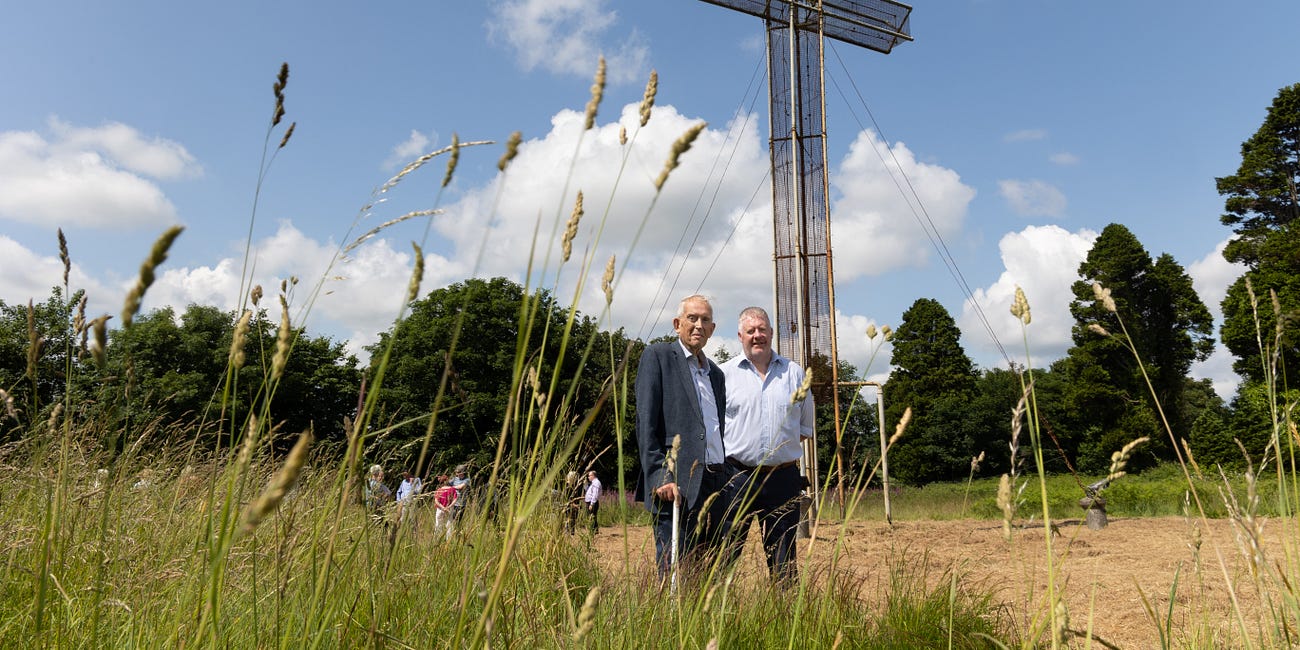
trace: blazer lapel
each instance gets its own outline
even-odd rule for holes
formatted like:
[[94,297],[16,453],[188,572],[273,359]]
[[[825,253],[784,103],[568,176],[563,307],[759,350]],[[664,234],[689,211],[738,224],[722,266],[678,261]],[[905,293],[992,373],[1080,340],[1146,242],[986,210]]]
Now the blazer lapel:
[[675,373],[685,389],[687,397],[688,407],[695,417],[695,421],[703,423],[703,418],[695,385],[688,359],[684,354],[679,343],[670,347],[672,356],[675,360]]

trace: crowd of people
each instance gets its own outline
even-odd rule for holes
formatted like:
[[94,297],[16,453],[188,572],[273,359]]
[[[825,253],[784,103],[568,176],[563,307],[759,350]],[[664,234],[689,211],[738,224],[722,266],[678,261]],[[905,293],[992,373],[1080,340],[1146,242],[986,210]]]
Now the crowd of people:
[[458,523],[463,514],[470,484],[467,467],[463,465],[457,466],[451,474],[439,474],[432,480],[433,490],[426,494],[424,481],[410,471],[402,471],[402,479],[394,493],[385,482],[385,473],[382,465],[374,464],[369,468],[363,488],[363,500],[368,511],[377,519],[385,523],[398,526],[414,525],[418,508],[425,502],[432,503],[434,510],[434,536],[452,541]]

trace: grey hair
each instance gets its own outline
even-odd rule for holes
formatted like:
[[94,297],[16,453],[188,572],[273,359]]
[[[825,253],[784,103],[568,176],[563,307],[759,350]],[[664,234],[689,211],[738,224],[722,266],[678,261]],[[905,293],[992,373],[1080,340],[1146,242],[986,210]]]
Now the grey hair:
[[712,305],[709,298],[707,296],[700,294],[693,294],[682,299],[679,304],[676,315],[676,317],[680,318],[685,316],[686,306],[688,303],[695,302],[702,302],[709,306],[710,311],[712,311]]
[[763,308],[755,306],[749,306],[742,310],[738,318],[738,331],[743,329],[743,324],[746,319],[757,319],[761,318],[767,325],[769,330],[772,329],[771,320],[766,312]]
[[374,477],[382,474],[383,472],[382,466],[378,464],[373,464],[369,469],[369,476]]

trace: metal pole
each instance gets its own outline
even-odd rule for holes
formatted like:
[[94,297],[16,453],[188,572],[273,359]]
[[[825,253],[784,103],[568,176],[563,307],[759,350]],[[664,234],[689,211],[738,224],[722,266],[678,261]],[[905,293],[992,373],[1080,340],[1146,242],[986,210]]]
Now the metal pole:
[[871,381],[860,381],[856,382],[843,382],[838,385],[855,387],[870,386],[877,388],[877,411],[880,446],[881,479],[884,499],[884,511],[887,522],[892,525],[892,518],[889,487],[889,480],[887,456],[888,446],[888,440],[885,430],[885,413],[883,389],[883,383]]

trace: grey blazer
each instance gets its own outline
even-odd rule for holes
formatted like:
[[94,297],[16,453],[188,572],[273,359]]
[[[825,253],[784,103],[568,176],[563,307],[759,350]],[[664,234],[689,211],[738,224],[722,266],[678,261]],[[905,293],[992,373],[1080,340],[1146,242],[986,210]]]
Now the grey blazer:
[[[642,472],[638,493],[648,511],[656,512],[654,490],[668,482],[676,482],[688,508],[696,508],[706,456],[705,428],[699,402],[682,347],[678,340],[648,345],[640,358],[635,394],[637,418],[636,429]],[[725,444],[725,425],[726,395],[723,372],[709,359],[709,377],[715,399],[720,430]],[[667,476],[665,460],[675,435],[681,435],[681,444],[672,477]]]

